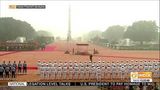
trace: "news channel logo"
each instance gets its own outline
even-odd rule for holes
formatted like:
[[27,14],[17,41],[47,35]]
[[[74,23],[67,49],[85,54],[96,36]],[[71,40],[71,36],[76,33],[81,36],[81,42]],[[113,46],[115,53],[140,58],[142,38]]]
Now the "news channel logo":
[[152,72],[131,72],[130,74],[131,82],[152,82]]
[[27,82],[8,82],[8,86],[27,86]]
[[46,5],[9,5],[9,9],[45,9],[46,7]]

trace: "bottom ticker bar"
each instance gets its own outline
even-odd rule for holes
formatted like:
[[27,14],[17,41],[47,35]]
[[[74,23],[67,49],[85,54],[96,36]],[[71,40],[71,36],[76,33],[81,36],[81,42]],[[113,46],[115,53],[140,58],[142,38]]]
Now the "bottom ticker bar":
[[27,86],[131,86],[129,85],[136,86],[144,85],[147,86],[152,85],[152,83],[150,82],[142,82],[144,83],[140,82],[27,82]]

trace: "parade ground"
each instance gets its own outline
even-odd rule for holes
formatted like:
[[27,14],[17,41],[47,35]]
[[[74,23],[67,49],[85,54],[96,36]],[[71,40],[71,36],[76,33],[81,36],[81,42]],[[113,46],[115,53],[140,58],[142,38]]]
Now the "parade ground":
[[[17,77],[15,81],[20,81],[35,82],[40,81],[40,77],[41,76],[37,75],[37,61],[40,60],[46,62],[50,62],[48,61],[55,62],[53,61],[62,62],[70,62],[68,61],[75,62],[73,61],[82,62],[89,61],[89,56],[87,55],[73,55],[72,53],[70,54],[64,54],[64,52],[68,49],[72,51],[72,47],[73,48],[76,50],[77,48],[75,44],[76,42],[69,43],[69,46],[66,42],[62,41],[58,41],[51,44],[47,45],[45,50],[27,51],[5,51],[1,51],[0,54],[0,63],[2,63],[4,61],[9,62],[7,61],[11,61],[12,64],[14,60],[15,61],[18,63],[20,60],[21,62],[26,61],[28,65],[28,71],[27,75],[17,75]],[[127,61],[134,60],[151,60],[149,61],[156,60],[160,60],[159,57],[159,51],[148,51],[142,50],[144,51],[132,50],[115,50],[108,48],[92,44],[89,44],[88,51],[92,52],[94,48],[97,50],[98,50],[99,54],[93,55],[93,61],[103,60],[104,61],[122,61],[129,60]],[[10,80],[1,80],[0,83],[0,85],[2,85],[8,82]],[[116,81],[122,82],[119,80],[114,80],[114,82]],[[157,82],[159,79],[157,80],[153,80]],[[70,81],[72,81],[71,79]],[[94,90],[93,88],[92,90]]]

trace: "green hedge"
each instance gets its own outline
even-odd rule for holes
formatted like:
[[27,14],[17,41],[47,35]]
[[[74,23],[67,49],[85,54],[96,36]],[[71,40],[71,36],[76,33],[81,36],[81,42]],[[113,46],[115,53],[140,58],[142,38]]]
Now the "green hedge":
[[114,47],[114,49],[125,50],[159,50],[159,48],[160,50],[159,45],[137,45],[135,46],[122,46]]

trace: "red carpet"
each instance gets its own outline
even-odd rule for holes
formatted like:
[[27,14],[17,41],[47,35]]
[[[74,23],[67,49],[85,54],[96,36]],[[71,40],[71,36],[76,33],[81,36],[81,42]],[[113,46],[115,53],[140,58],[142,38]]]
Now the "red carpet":
[[56,47],[56,46],[53,45],[55,44],[51,44],[47,45],[44,51],[54,51]]

